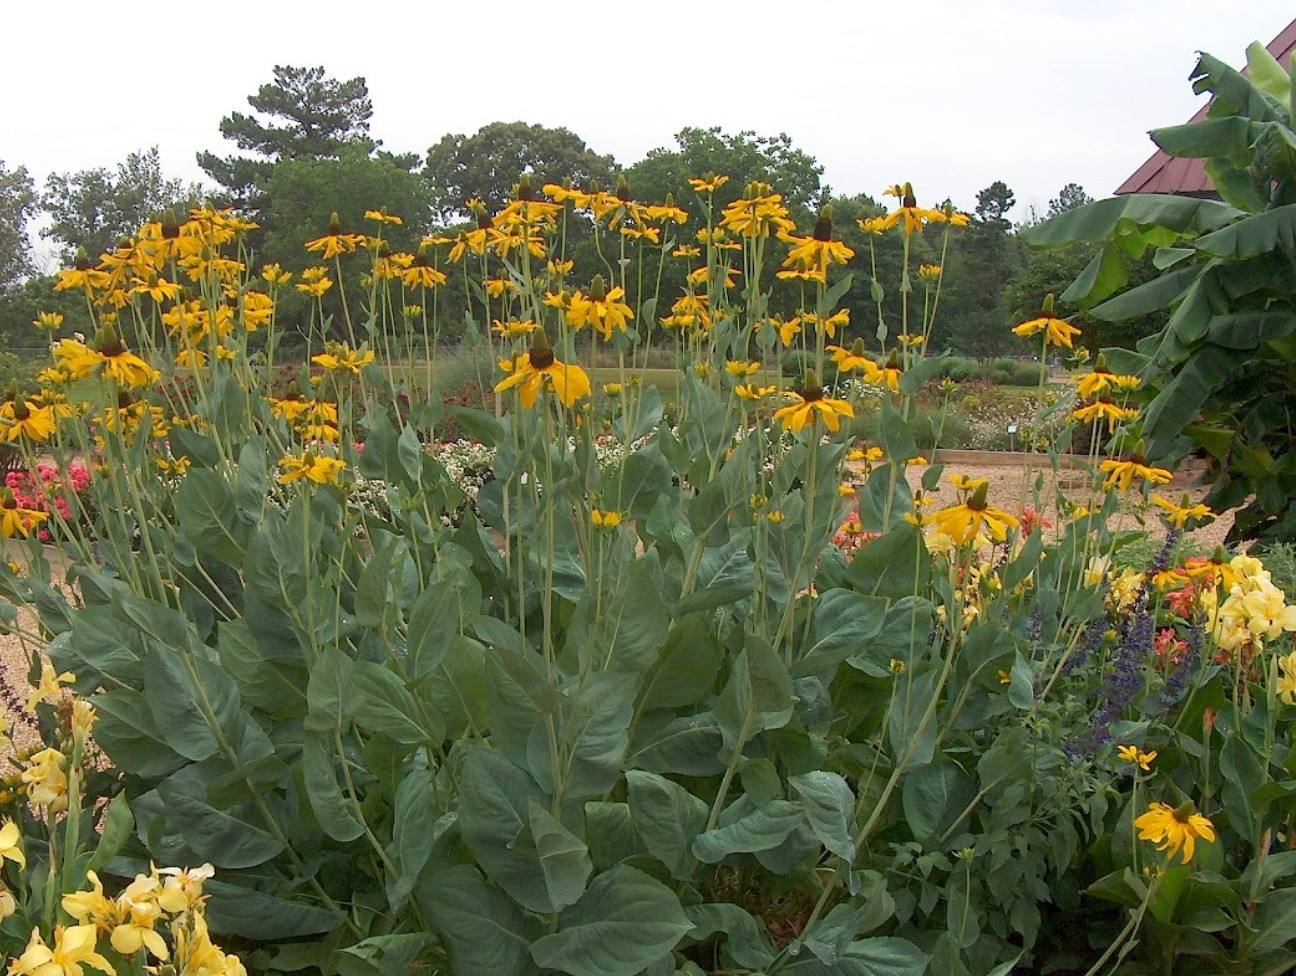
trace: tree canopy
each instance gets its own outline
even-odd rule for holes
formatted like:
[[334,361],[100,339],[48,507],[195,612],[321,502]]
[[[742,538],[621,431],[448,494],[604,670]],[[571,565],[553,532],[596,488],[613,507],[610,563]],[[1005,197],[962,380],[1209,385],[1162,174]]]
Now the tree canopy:
[[195,185],[186,186],[180,179],[166,179],[162,172],[158,147],[131,153],[114,168],[101,167],[73,173],[53,173],[47,179],[40,203],[42,208],[51,218],[51,224],[41,230],[41,236],[61,243],[65,260],[71,260],[80,246],[93,258],[112,249],[120,237],[134,234],[144,222],[154,218],[171,206],[182,212],[202,198],[202,189]]
[[230,202],[243,205],[253,201],[258,185],[268,177],[275,162],[284,159],[309,158],[337,158],[344,147],[359,146],[368,155],[379,145],[369,135],[372,104],[365,79],[359,76],[342,82],[326,75],[324,67],[274,66],[272,82],[261,86],[247,101],[257,114],[234,112],[220,120],[220,133],[246,155],[218,156],[205,150],[196,157],[203,170],[230,195]]
[[690,201],[693,196],[688,180],[712,172],[727,175],[730,181],[715,193],[716,206],[723,207],[743,194],[745,186],[753,180],[771,184],[780,193],[799,224],[806,224],[830,191],[822,183],[823,167],[809,154],[793,145],[791,138],[785,132],[774,136],[760,136],[751,130],[728,135],[720,127],[704,128],[688,127],[675,134],[676,148],[656,148],[627,170],[630,189],[636,199],[660,202],[670,193],[680,202]]
[[569,180],[575,186],[587,186],[591,180],[609,181],[618,168],[613,158],[597,154],[576,134],[565,128],[551,128],[519,122],[492,122],[471,135],[447,134],[429,148],[424,173],[434,197],[434,210],[442,221],[448,222],[468,215],[467,201],[477,198],[491,213],[503,207],[522,172],[530,173],[535,186]]
[[0,159],[0,293],[17,286],[31,269],[26,223],[36,207],[37,200],[30,175],[23,166],[10,170]]

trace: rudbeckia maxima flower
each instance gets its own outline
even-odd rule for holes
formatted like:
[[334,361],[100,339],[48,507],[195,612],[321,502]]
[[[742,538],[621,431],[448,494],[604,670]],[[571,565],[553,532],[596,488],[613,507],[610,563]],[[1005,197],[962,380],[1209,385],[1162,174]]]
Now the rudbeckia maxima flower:
[[854,418],[854,411],[850,403],[844,400],[825,396],[823,388],[814,382],[807,382],[806,387],[800,390],[790,391],[786,394],[794,401],[774,412],[774,418],[789,430],[797,434],[807,425],[821,418],[830,432],[836,432],[840,427],[841,417]]
[[983,478],[969,479],[956,477],[955,486],[967,492],[967,497],[960,503],[936,512],[929,518],[938,531],[952,539],[958,545],[970,543],[983,532],[996,542],[1005,542],[1009,528],[1019,525],[1017,518],[1003,510],[989,505],[987,500],[988,482]]
[[1172,860],[1182,849],[1182,860],[1185,864],[1193,858],[1197,839],[1213,842],[1216,837],[1214,826],[1207,817],[1197,812],[1190,801],[1178,807],[1155,801],[1149,805],[1149,810],[1134,821],[1140,839],[1155,842],[1158,850],[1167,851],[1167,860]]
[[517,387],[521,404],[526,410],[533,407],[540,391],[546,386],[551,387],[559,400],[565,407],[571,407],[580,399],[590,396],[592,391],[590,380],[582,368],[573,364],[566,364],[556,359],[553,350],[546,345],[536,345],[527,353],[516,358],[511,364],[513,372],[494,387],[494,392],[501,392]]

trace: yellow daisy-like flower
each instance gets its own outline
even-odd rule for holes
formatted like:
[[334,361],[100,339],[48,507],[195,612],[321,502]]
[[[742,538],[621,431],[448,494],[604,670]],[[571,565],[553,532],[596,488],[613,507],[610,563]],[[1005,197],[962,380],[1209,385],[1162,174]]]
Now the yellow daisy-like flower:
[[1155,750],[1144,752],[1134,745],[1123,745],[1118,747],[1116,751],[1119,759],[1136,765],[1145,771],[1150,771],[1150,764],[1159,755]]
[[760,370],[761,364],[759,361],[726,361],[725,366],[726,371],[731,375],[744,378],[751,376]]
[[777,410],[773,415],[785,428],[794,433],[798,433],[806,426],[821,418],[830,432],[835,432],[840,428],[841,418],[855,418],[853,407],[845,400],[825,396],[823,389],[810,377],[805,388],[785,393],[793,399],[792,403]]
[[25,538],[38,523],[47,519],[50,514],[42,511],[19,508],[10,489],[6,488],[0,494],[0,537],[9,538],[16,537]]
[[49,406],[33,406],[20,397],[0,403],[0,417],[9,422],[7,427],[0,428],[0,434],[5,440],[12,442],[24,437],[31,441],[40,442],[52,436],[57,429],[55,410]]
[[1149,805],[1149,810],[1134,821],[1134,827],[1139,830],[1138,839],[1151,841],[1157,844],[1157,850],[1167,851],[1167,859],[1172,860],[1182,849],[1182,863],[1190,862],[1195,852],[1195,843],[1199,839],[1212,843],[1216,837],[1215,829],[1209,818],[1197,812],[1190,801],[1178,807],[1155,801]]
[[364,366],[372,362],[375,357],[373,351],[362,348],[358,350],[352,350],[349,346],[333,343],[326,345],[326,353],[318,355],[312,357],[312,361],[330,372],[342,372],[358,374]]
[[1155,505],[1166,512],[1165,519],[1177,528],[1183,529],[1188,519],[1198,519],[1213,520],[1215,515],[1208,506],[1200,503],[1191,504],[1188,496],[1184,495],[1180,503],[1176,504],[1153,493],[1152,500]]
[[737,384],[734,390],[735,394],[745,400],[757,402],[762,400],[776,392],[776,387],[772,385],[746,384]]
[[338,484],[346,462],[340,459],[316,455],[309,451],[299,456],[288,455],[280,459],[279,464],[280,469],[279,482],[287,484],[300,479],[304,479],[321,484]]
[[922,232],[926,225],[947,221],[947,215],[942,211],[918,207],[912,184],[907,182],[890,187],[883,194],[900,198],[901,204],[897,210],[883,218],[883,229],[887,229],[898,224],[902,224],[905,235]]
[[444,273],[431,264],[421,250],[419,254],[415,256],[410,266],[398,274],[406,288],[419,288],[424,289],[435,288],[446,283],[447,277]]
[[547,386],[552,388],[559,401],[569,409],[578,400],[591,395],[592,387],[588,376],[582,368],[574,364],[565,364],[557,360],[552,349],[543,342],[509,363],[512,373],[494,387],[494,392],[501,392],[517,387],[522,408],[529,409],[533,407],[541,390]]
[[54,312],[41,311],[37,313],[37,318],[33,320],[33,325],[40,329],[52,332],[57,331],[63,325],[64,317],[62,313]]
[[710,173],[701,178],[689,178],[688,181],[693,190],[699,193],[712,193],[729,180],[729,176]]
[[963,478],[954,482],[960,490],[967,492],[967,496],[962,502],[933,513],[930,517],[931,522],[941,534],[949,537],[957,546],[969,543],[984,531],[994,542],[1002,542],[1006,540],[1008,529],[1019,525],[1017,518],[1005,511],[989,505],[987,501],[988,482],[983,478],[969,479]]
[[403,218],[399,216],[388,214],[385,207],[379,210],[368,210],[364,212],[364,218],[375,221],[381,224],[403,225]]
[[777,273],[780,278],[807,277],[820,281],[825,280],[829,264],[846,264],[856,253],[843,242],[831,240],[832,227],[830,206],[825,206],[818,216],[811,236],[806,238],[797,237],[790,234],[780,235],[783,240],[793,245],[783,265],[784,270]]
[[613,529],[620,525],[622,520],[620,513],[613,511],[605,511],[597,509],[592,509],[590,515],[591,523],[594,527],[602,529]]
[[1077,380],[1077,392],[1081,398],[1089,399],[1108,391],[1129,391],[1138,387],[1141,381],[1138,376],[1113,373],[1104,366],[1101,360],[1090,373],[1080,376]]
[[321,237],[304,244],[307,250],[313,252],[320,252],[324,260],[330,260],[341,254],[352,252],[365,241],[365,236],[361,234],[348,234],[342,233],[339,219],[336,212],[331,215],[327,233]]
[[1114,433],[1117,426],[1123,421],[1136,419],[1140,411],[1136,408],[1125,407],[1106,399],[1100,399],[1074,410],[1071,417],[1079,422],[1106,422],[1110,433]]
[[72,339],[62,339],[55,347],[54,352],[58,365],[64,368],[71,379],[79,379],[97,371],[126,388],[142,387],[155,381],[160,374],[144,360],[128,351],[111,329],[106,328],[101,331],[94,348]]
[[1103,486],[1105,490],[1114,486],[1124,492],[1130,488],[1135,478],[1154,484],[1168,484],[1172,478],[1172,473],[1167,469],[1146,465],[1141,457],[1133,456],[1127,459],[1105,459],[1100,465],[1100,470],[1108,474]]
[[1051,345],[1064,346],[1071,349],[1073,337],[1080,334],[1080,330],[1064,320],[1049,316],[1042,316],[1022,323],[1012,329],[1015,334],[1026,337],[1042,332],[1046,332],[1046,342]]
[[566,318],[569,325],[578,330],[588,324],[605,339],[610,339],[614,329],[625,332],[629,321],[634,318],[634,311],[621,300],[624,296],[624,289],[617,287],[607,289],[601,276],[595,276],[588,295],[578,290],[573,293],[566,310]]

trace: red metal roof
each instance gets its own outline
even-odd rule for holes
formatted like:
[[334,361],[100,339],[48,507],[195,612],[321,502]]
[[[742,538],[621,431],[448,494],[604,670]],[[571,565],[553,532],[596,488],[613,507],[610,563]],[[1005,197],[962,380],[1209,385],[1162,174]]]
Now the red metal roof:
[[[1117,195],[1132,193],[1160,193],[1218,197],[1214,187],[1205,171],[1204,160],[1172,157],[1159,149],[1143,164],[1115,191]],[[1291,56],[1296,49],[1296,19],[1267,46],[1267,50],[1285,69],[1289,69]],[[1208,102],[1189,121],[1198,121],[1205,118],[1209,106]]]

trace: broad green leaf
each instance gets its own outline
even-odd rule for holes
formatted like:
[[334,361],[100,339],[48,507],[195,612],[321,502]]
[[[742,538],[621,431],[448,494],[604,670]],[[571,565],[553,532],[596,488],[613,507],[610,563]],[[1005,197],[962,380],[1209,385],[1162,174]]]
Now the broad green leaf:
[[806,818],[815,835],[826,849],[849,862],[854,858],[854,818],[856,798],[844,778],[836,773],[819,770],[789,778],[788,782],[801,799]]
[[1216,316],[1212,321],[1207,334],[1207,340],[1215,345],[1238,350],[1252,350],[1266,342],[1289,335],[1296,330],[1296,314],[1289,310],[1273,309],[1232,313]]
[[692,851],[695,857],[705,863],[718,863],[731,854],[764,851],[779,846],[802,821],[803,813],[801,805],[785,800],[776,800],[761,807],[751,810],[731,823],[700,834],[693,842]]
[[284,898],[213,878],[204,882],[204,893],[208,895],[205,912],[212,932],[234,934],[250,940],[275,941],[334,931],[343,923],[344,917],[338,912],[318,907],[301,901]]
[[1075,208],[1023,232],[1022,239],[1032,247],[1051,248],[1067,246],[1076,241],[1103,241],[1121,227],[1163,227],[1192,236],[1212,231],[1241,215],[1241,211],[1216,201],[1158,194],[1131,194],[1095,202]]
[[880,632],[885,622],[888,601],[882,597],[868,596],[852,590],[834,588],[823,592],[813,604],[810,638],[792,669],[792,676],[821,675],[830,677],[839,664]]
[[348,843],[364,834],[365,825],[356,817],[350,802],[344,794],[338,780],[336,769],[336,753],[333,733],[307,732],[303,741],[302,764],[304,783],[311,808],[325,833],[335,840]]
[[678,708],[697,703],[713,693],[715,677],[721,666],[721,650],[704,615],[695,612],[677,619],[672,625],[654,663],[645,676],[642,708]]
[[1284,888],[1272,893],[1262,904],[1257,913],[1254,924],[1257,934],[1249,948],[1252,958],[1260,957],[1269,952],[1282,948],[1296,938],[1296,889]]
[[418,900],[429,920],[448,947],[454,972],[466,976],[520,976],[536,971],[527,951],[539,927],[518,909],[506,895],[486,883],[472,865],[456,865],[434,875],[419,887]]
[[541,795],[528,776],[496,751],[483,745],[474,747],[465,759],[460,780],[459,815],[461,832],[465,842],[486,874],[527,910],[542,913],[554,912],[531,830],[530,806],[532,798],[540,799]]
[[587,846],[537,803],[529,802],[530,826],[550,903],[555,911],[559,911],[575,903],[585,891],[585,885],[592,871],[592,864]]
[[393,868],[386,876],[387,898],[394,908],[399,908],[417,885],[430,856],[436,839],[456,822],[455,814],[446,814],[437,819],[431,802],[432,776],[428,770],[415,767],[410,770],[401,781],[396,791],[391,837],[387,852]]
[[943,835],[951,830],[976,793],[975,781],[954,762],[943,759],[913,770],[905,776],[902,782],[902,806],[905,821],[916,840],[925,847],[934,847]]
[[97,717],[94,733],[96,742],[119,768],[130,769],[137,775],[145,777],[164,777],[185,764],[186,759],[168,744],[143,694],[130,689],[115,689],[94,695],[90,700],[96,709]]
[[695,941],[702,942],[718,934],[725,936],[724,952],[737,965],[753,971],[762,971],[773,962],[774,956],[766,927],[742,907],[732,903],[710,903],[686,906],[685,911],[693,926],[688,936]]
[[784,663],[763,639],[750,637],[746,647],[734,660],[730,676],[716,703],[715,711],[720,723],[726,748],[732,752],[741,752],[744,744],[761,731],[783,727],[791,717],[793,704],[790,676]]
[[719,721],[713,713],[672,717],[669,712],[658,712],[640,721],[626,760],[626,766],[657,773],[699,776],[718,775],[725,766],[717,757],[724,743]]
[[806,952],[779,971],[797,976],[925,976],[929,956],[912,943],[904,939],[891,937],[876,937],[853,941],[833,966],[826,965],[812,954]]
[[194,468],[186,475],[177,491],[175,500],[176,516],[181,533],[194,547],[199,556],[229,563],[236,563],[242,559],[247,545],[248,523],[239,518],[233,489],[220,475],[208,468]]
[[166,805],[169,821],[177,828],[193,851],[205,860],[210,860],[216,867],[230,870],[253,867],[265,863],[283,850],[284,844],[273,835],[251,804],[237,804],[225,809],[215,808],[207,799],[208,781],[195,764],[178,771],[158,786],[158,793]]
[[595,877],[581,901],[561,915],[558,931],[534,942],[530,948],[532,958],[543,968],[558,970],[576,976],[634,976],[670,953],[692,926],[675,895],[661,883],[628,866],[619,865]]
[[863,545],[851,563],[846,576],[847,582],[861,593],[892,599],[923,592],[931,574],[931,561],[920,531],[916,526],[904,522],[896,525],[880,537]]
[[387,735],[401,745],[415,745],[425,742],[438,742],[445,736],[436,715],[429,715],[432,727],[426,727],[415,701],[399,677],[388,667],[373,662],[360,660],[354,662],[351,691],[356,723],[364,728]]
[[307,688],[307,696],[309,711],[304,725],[308,731],[327,732],[344,727],[354,716],[356,701],[354,682],[354,660],[334,645],[324,650],[312,668]]
[[705,802],[675,782],[654,774],[630,769],[626,774],[629,807],[635,831],[651,854],[663,863],[674,879],[687,881],[697,863],[691,849],[694,841],[705,828],[709,810]]
[[1236,260],[1254,257],[1276,250],[1289,254],[1296,252],[1296,204],[1289,204],[1248,216],[1198,239],[1195,246],[1201,251],[1214,256]]
[[[566,801],[600,796],[613,788],[619,778],[629,744],[628,729],[633,713],[633,703],[638,687],[636,676],[630,673],[605,672],[589,675],[581,682],[568,711],[563,716],[559,734],[566,747],[566,765],[562,794]],[[546,789],[550,763],[543,761],[544,778],[536,777]]]
[[427,932],[389,934],[370,937],[340,950],[367,962],[382,976],[403,976],[410,971],[412,962],[436,941],[435,936]]

